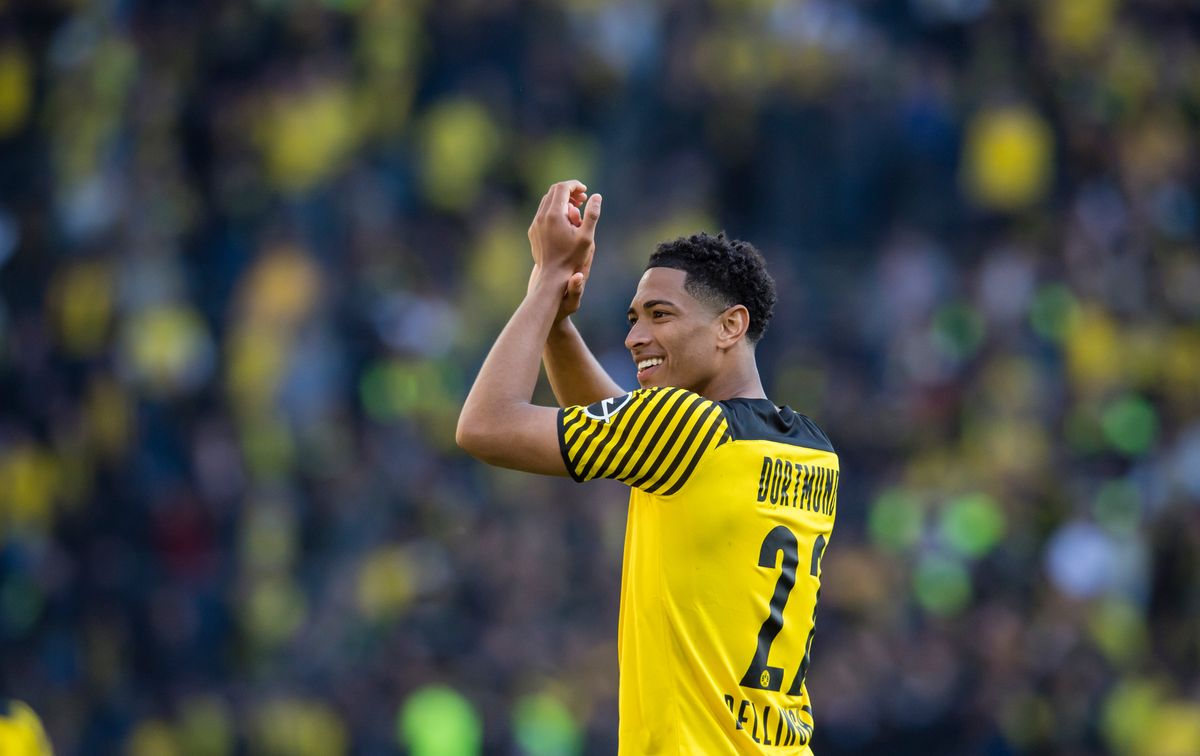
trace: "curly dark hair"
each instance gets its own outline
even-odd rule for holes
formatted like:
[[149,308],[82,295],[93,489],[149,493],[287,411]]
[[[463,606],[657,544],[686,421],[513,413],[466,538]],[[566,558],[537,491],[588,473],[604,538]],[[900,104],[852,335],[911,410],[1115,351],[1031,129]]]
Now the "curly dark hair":
[[775,282],[766,269],[766,263],[760,252],[750,243],[726,237],[723,231],[714,237],[701,232],[690,236],[660,243],[650,258],[646,268],[665,267],[681,270],[686,273],[684,288],[692,296],[722,309],[741,304],[747,308],[750,318],[746,339],[755,345],[764,333],[772,316],[776,298]]

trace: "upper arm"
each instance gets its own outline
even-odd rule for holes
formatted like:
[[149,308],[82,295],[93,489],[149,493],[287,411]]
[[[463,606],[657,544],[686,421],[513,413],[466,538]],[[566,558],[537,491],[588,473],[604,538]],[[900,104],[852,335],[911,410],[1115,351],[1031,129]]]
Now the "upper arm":
[[527,472],[563,476],[568,475],[559,446],[558,421],[559,409],[525,404],[505,411],[505,416],[498,422],[488,422],[486,428],[481,424],[459,423],[458,443],[472,455],[489,464]]
[[567,471],[578,481],[602,477],[615,479],[650,493],[668,495],[677,491],[687,480],[704,454],[729,439],[728,424],[720,405],[687,390],[676,388],[651,388],[596,402],[588,407],[576,406],[561,410],[558,428],[562,459]]

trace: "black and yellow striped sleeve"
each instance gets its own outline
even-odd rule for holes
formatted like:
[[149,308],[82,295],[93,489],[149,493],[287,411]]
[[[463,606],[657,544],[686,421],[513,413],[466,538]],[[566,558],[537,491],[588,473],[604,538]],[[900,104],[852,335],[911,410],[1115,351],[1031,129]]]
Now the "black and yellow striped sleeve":
[[559,445],[568,471],[575,480],[582,481],[598,478],[612,478],[652,494],[671,495],[684,485],[705,453],[730,439],[729,428],[721,405],[692,392],[678,388],[655,387],[604,400],[588,406],[572,406],[559,411]]

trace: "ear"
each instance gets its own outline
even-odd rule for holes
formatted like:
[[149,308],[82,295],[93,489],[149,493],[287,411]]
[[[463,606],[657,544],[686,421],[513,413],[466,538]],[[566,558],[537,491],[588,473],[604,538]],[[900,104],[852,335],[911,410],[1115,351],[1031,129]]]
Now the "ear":
[[744,339],[750,324],[750,318],[748,310],[744,305],[739,304],[730,307],[718,314],[718,347],[722,349],[729,349]]

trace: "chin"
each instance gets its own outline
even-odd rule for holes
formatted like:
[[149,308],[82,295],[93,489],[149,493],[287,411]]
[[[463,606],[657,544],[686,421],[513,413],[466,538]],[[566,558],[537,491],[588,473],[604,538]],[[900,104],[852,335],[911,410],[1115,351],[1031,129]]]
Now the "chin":
[[638,383],[641,388],[668,387],[677,387],[681,385],[673,375],[663,370],[661,366],[653,370],[649,376],[641,377],[637,378]]

